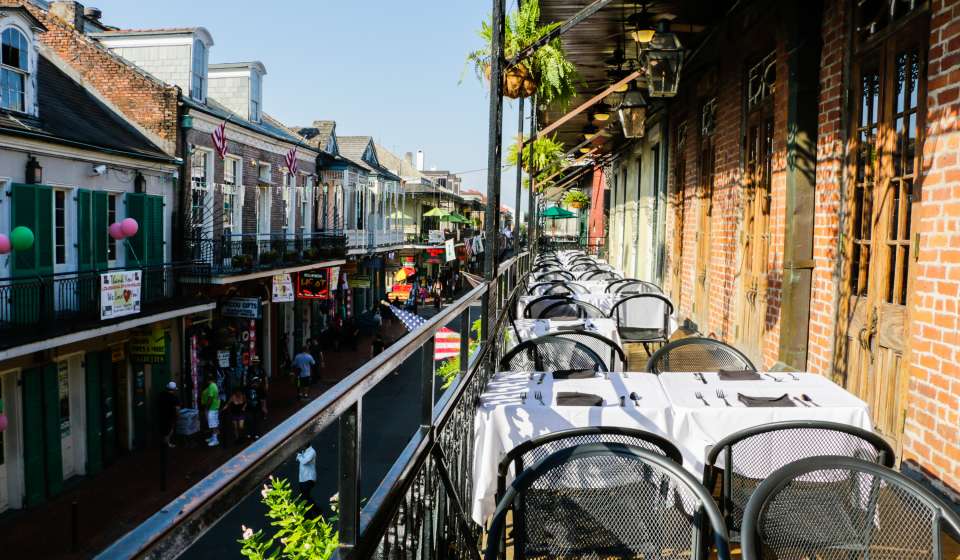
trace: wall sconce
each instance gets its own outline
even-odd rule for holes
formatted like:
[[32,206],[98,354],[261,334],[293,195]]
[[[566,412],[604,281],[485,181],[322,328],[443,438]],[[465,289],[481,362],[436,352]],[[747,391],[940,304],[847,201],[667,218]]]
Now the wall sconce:
[[625,138],[637,138],[643,136],[645,129],[645,121],[647,104],[641,92],[632,84],[630,90],[625,94],[618,111]]
[[28,155],[28,159],[26,165],[25,176],[27,184],[41,184],[43,181],[43,170],[38,160],[33,155]]
[[669,32],[666,22],[660,22],[658,29],[648,48],[643,51],[640,61],[647,74],[648,89],[650,97],[674,97],[678,90],[681,69],[683,61],[683,52],[681,44],[675,34]]
[[145,177],[141,172],[137,171],[134,181],[135,193],[146,193],[146,181]]

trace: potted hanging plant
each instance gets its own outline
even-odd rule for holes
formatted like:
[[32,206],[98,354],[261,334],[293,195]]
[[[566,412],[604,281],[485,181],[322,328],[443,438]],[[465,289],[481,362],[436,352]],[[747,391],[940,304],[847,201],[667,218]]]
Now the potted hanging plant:
[[[555,38],[536,50],[532,55],[515,66],[505,69],[503,80],[504,95],[510,98],[527,97],[537,93],[539,102],[548,105],[554,102],[564,107],[576,93],[576,83],[579,78],[574,64],[568,60],[560,39]],[[560,22],[540,26],[540,10],[538,0],[527,0],[519,11],[512,12],[505,17],[504,54],[508,60],[558,27]],[[468,64],[472,64],[478,77],[489,80],[491,67],[493,26],[488,22],[483,22],[479,34],[486,46],[467,55]]]
[[590,201],[589,197],[582,191],[574,189],[569,191],[564,195],[563,202],[566,205],[571,208],[580,209],[589,207]]
[[[541,182],[566,166],[566,155],[563,145],[557,141],[555,136],[551,137],[545,136],[534,140],[524,147],[522,160],[523,168],[529,175],[536,172],[535,179]],[[526,139],[518,138],[516,143],[510,146],[507,156],[508,164],[517,165],[519,147]]]

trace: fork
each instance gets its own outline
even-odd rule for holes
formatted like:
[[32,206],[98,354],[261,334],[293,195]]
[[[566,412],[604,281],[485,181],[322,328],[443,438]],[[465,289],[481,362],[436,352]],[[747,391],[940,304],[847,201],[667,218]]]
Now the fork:
[[537,386],[538,385],[542,384],[546,375],[546,373],[541,373],[537,382]]
[[711,406],[707,400],[704,397],[702,393],[698,391],[699,392],[695,392],[695,397],[700,400],[707,406]]
[[768,373],[764,373],[764,375],[772,379],[776,382],[782,382],[783,380]]
[[542,397],[542,393],[540,391],[536,391],[534,397],[534,398],[540,402],[540,404],[545,406],[545,403]]
[[798,381],[800,380],[799,376],[791,372],[788,372],[788,374],[794,381]]
[[732,406],[726,399],[724,391],[721,389],[717,389],[716,394],[718,398],[723,400],[727,407],[731,407]]
[[525,405],[526,397],[527,399],[527,394],[526,392],[522,392],[520,397],[521,399],[521,404]]

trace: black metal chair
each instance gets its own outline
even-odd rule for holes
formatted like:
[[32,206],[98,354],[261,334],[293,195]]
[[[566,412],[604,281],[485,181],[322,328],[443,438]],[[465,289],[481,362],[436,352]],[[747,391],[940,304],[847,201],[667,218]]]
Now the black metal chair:
[[524,306],[522,316],[525,318],[530,318],[537,317],[548,307],[558,302],[566,302],[570,300],[569,296],[562,294],[557,295],[541,295],[531,300]]
[[[606,318],[606,314],[599,308],[589,303],[578,300],[568,296],[564,302],[556,302],[544,308],[536,314],[531,313],[530,318],[547,319],[572,319],[595,318]],[[531,309],[528,305],[527,309]]]
[[736,541],[742,525],[743,512],[751,495],[762,481],[779,468],[801,458],[826,455],[856,457],[889,467],[895,463],[895,452],[880,435],[853,426],[832,422],[799,420],[773,423],[742,430],[723,438],[712,447],[705,460],[704,483],[707,488],[715,488],[717,477],[722,473],[719,504],[732,539]]
[[548,372],[578,369],[599,372],[608,371],[604,360],[590,347],[578,341],[549,335],[523,341],[506,353],[500,360],[500,371],[531,371]]
[[576,263],[571,264],[567,269],[572,273],[578,274],[589,270],[593,270],[597,268],[595,264],[581,261]]
[[632,279],[626,278],[619,280],[613,281],[608,284],[605,290],[606,293],[617,294],[640,294],[645,293],[662,294],[660,287],[655,284],[637,279]]
[[924,487],[900,473],[870,461],[848,457],[823,456],[808,458],[786,465],[769,476],[756,489],[748,502],[744,516],[742,542],[744,560],[770,560],[812,558],[830,560],[836,558],[848,559],[939,560],[945,558],[942,543],[943,533],[950,533],[954,539],[960,532],[960,517]]
[[705,533],[713,534],[719,560],[729,560],[729,548],[722,516],[705,488],[678,464],[662,454],[637,447],[608,442],[580,444],[557,451],[522,472],[505,491],[492,519],[485,556],[489,560],[497,558],[501,550],[508,511],[513,513],[512,545],[515,558],[646,558],[687,557],[697,559],[706,558]]
[[585,275],[581,276],[580,280],[598,281],[607,280],[618,280],[622,278],[619,274],[608,270],[597,269]]
[[554,280],[565,281],[573,281],[577,279],[572,274],[565,270],[554,270],[556,271],[547,272],[533,276],[535,281],[535,282],[556,281]]
[[659,374],[666,371],[675,372],[707,372],[723,370],[745,370],[756,371],[756,367],[744,354],[735,348],[717,340],[698,337],[691,337],[678,340],[668,343],[655,352],[648,361],[646,367],[648,372]]
[[506,487],[506,478],[512,468],[514,473],[521,473],[525,467],[536,463],[559,450],[581,444],[611,442],[634,446],[664,455],[682,466],[682,454],[674,444],[664,437],[653,433],[633,428],[613,426],[591,426],[557,431],[524,441],[509,451],[498,466],[496,501],[500,502]]
[[577,330],[575,331],[564,331],[551,334],[561,338],[566,338],[580,342],[590,347],[600,356],[609,356],[606,362],[607,370],[616,372],[626,370],[627,357],[621,346],[612,340],[598,333],[584,330]]
[[548,290],[555,286],[567,284],[563,281],[552,281],[550,282],[539,282],[534,284],[529,287],[526,293],[528,295],[532,295],[536,296],[547,295]]
[[673,306],[669,299],[659,294],[633,294],[619,300],[612,307],[608,316],[616,320],[620,337],[626,342],[642,343],[649,356],[651,353],[651,344],[665,344],[668,340],[670,333],[670,318],[673,312]]

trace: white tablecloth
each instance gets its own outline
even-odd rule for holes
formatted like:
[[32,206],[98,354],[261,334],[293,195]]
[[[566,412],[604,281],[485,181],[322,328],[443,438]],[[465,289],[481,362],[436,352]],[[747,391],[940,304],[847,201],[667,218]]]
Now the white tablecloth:
[[[618,332],[616,322],[610,319],[561,320],[546,319],[519,319],[514,322],[517,333],[522,341],[527,340],[554,333],[574,332],[568,327],[582,326],[582,330],[598,334],[612,341],[622,348],[622,342]],[[600,341],[592,341],[585,344],[598,353],[609,366],[610,351],[609,346]],[[511,333],[509,348],[519,343]],[[610,369],[622,369],[614,366]]]
[[[601,293],[593,293],[573,294],[569,295],[572,299],[584,302],[599,308],[604,314],[608,314],[615,303],[619,300],[618,296],[611,294]],[[522,318],[524,310],[529,302],[541,296],[527,295],[518,298],[517,303],[517,316]]]
[[[800,379],[796,380],[786,373],[770,373],[783,381],[777,382],[764,375],[762,380],[742,381],[720,381],[717,373],[704,372],[705,384],[694,373],[664,373],[660,375],[661,384],[672,406],[672,423],[671,438],[685,454],[685,462],[697,476],[701,476],[708,451],[719,440],[740,430],[775,422],[791,420],[815,420],[836,422],[872,430],[872,424],[867,404],[823,376],[805,373],[793,374]],[[747,407],[737,399],[738,393],[756,397],[778,397],[787,393],[791,399],[807,394],[818,406],[806,406],[794,400],[795,407]],[[801,447],[770,449],[770,460],[775,465],[807,457],[811,452]],[[722,389],[730,408],[717,395],[717,389]],[[700,392],[709,406],[695,396]],[[763,465],[758,462],[756,466],[762,469]]]
[[[497,467],[508,451],[527,440],[560,430],[592,426],[616,426],[636,428],[669,437],[669,403],[656,376],[644,373],[610,374],[609,379],[598,377],[590,379],[554,381],[548,373],[542,384],[538,385],[539,373],[530,380],[530,373],[498,373],[488,386],[477,409],[474,435],[473,494],[471,501],[471,516],[480,525],[495,509]],[[605,406],[554,406],[555,394],[562,391],[589,393],[603,397]],[[641,397],[637,407],[628,397],[634,391]],[[534,393],[539,390],[546,406],[534,399]],[[521,392],[527,392],[526,404],[521,404]],[[620,407],[620,395],[626,396],[626,406]],[[505,484],[512,482],[514,474],[510,472]]]

